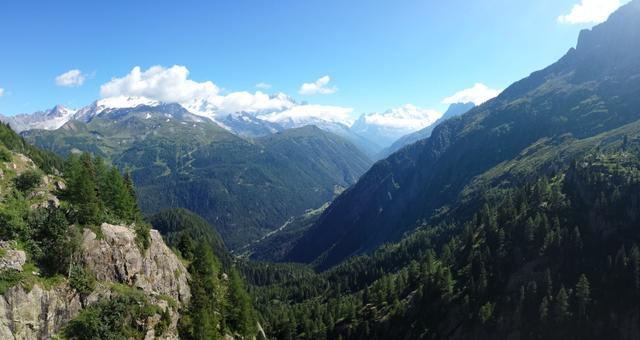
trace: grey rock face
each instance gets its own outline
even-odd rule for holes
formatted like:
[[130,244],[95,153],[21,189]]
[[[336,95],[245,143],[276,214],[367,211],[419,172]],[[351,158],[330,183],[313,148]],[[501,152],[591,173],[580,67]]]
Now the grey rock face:
[[170,296],[180,303],[188,303],[191,295],[188,283],[188,273],[185,267],[165,244],[157,230],[151,230],[151,243],[148,249],[142,253],[136,243],[134,229],[124,226],[111,225],[106,223],[101,226],[102,235],[100,239],[91,230],[85,230],[83,244],[82,261],[96,276],[99,281],[119,282],[142,290],[147,293],[156,295],[161,294]]
[[24,264],[26,261],[26,255],[24,251],[18,250],[15,249],[15,245],[12,242],[0,241],[0,251],[2,252],[2,256],[0,256],[0,271],[9,270],[13,270],[21,272]]
[[68,285],[64,284],[46,290],[39,285],[34,285],[32,289],[28,290],[19,285],[12,287],[0,299],[0,338],[5,339],[50,339],[66,322],[79,313],[82,307],[79,297]]
[[[47,288],[36,282],[31,288],[26,285],[18,284],[7,290],[0,298],[0,339],[50,339],[64,327],[66,323],[78,315],[83,308],[102,299],[109,299],[117,294],[111,288],[111,283],[118,283],[137,288],[146,293],[150,302],[164,309],[168,308],[171,319],[169,329],[162,335],[163,339],[177,339],[177,324],[179,317],[178,311],[166,302],[164,296],[171,296],[178,304],[178,308],[188,302],[191,296],[186,268],[164,243],[159,233],[153,229],[150,234],[151,240],[149,248],[142,253],[136,244],[134,229],[126,226],[102,224],[100,237],[90,230],[85,230],[79,261],[92,271],[100,283],[94,291],[83,301],[75,290],[71,288],[66,280]],[[6,249],[0,263],[0,270],[9,268],[21,271],[26,257],[24,252],[15,250],[10,242],[0,242],[0,248]],[[146,338],[155,339],[154,328],[161,316],[155,314],[147,321],[148,329]]]

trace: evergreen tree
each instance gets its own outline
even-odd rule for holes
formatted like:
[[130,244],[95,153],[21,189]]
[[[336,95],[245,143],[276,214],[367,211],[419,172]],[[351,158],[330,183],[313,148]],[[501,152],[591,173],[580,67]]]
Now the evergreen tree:
[[193,260],[195,249],[195,245],[193,240],[189,234],[185,232],[183,232],[180,236],[179,242],[177,247],[181,254],[184,259],[189,260]]
[[544,296],[539,306],[539,318],[542,322],[547,321],[549,312],[549,301],[547,297],[548,296]]
[[119,172],[116,167],[112,167],[108,174],[110,192],[110,196],[106,202],[109,207],[117,218],[127,221],[133,221],[136,219],[137,209],[135,200],[128,185]]
[[124,182],[127,189],[129,193],[129,198],[130,196],[134,203],[133,206],[133,215],[137,217],[140,215],[140,211],[138,206],[137,203],[137,195],[135,190],[135,186],[133,180],[130,169],[129,168],[125,168],[124,175]]
[[30,219],[30,225],[34,232],[34,237],[41,251],[40,256],[36,259],[47,274],[52,275],[58,273],[66,274],[71,262],[71,256],[79,247],[79,241],[74,233],[75,229],[71,229],[63,211],[52,205],[35,212]]
[[560,323],[566,320],[570,314],[569,313],[569,297],[564,287],[562,287],[559,291],[554,300],[554,321]]
[[187,319],[181,321],[181,336],[192,339],[217,339],[221,337],[221,333],[218,329],[221,320],[219,319],[218,314],[221,309],[221,303],[217,295],[220,290],[219,279],[220,267],[211,250],[205,242],[200,242],[195,250],[194,259],[189,268],[191,276],[191,291],[192,295]]
[[71,203],[75,204],[77,210],[75,218],[81,224],[90,224],[97,223],[100,211],[100,204],[98,198],[95,177],[94,164],[89,153],[84,153],[78,158],[74,156],[70,157],[65,173],[65,177],[68,189],[65,196]]
[[107,165],[104,160],[100,157],[95,157],[93,160],[93,170],[95,179],[96,187],[96,191],[99,203],[100,210],[104,210],[107,201],[107,197],[111,195],[110,191],[111,187],[110,186],[109,169]]
[[242,280],[237,270],[231,269],[229,276],[229,299],[228,303],[229,311],[228,316],[230,325],[233,330],[246,337],[249,337],[255,334],[256,330],[256,322],[255,313],[252,306],[251,299],[245,290]]
[[590,284],[586,276],[583,273],[576,284],[575,293],[578,309],[578,315],[581,319],[586,318],[587,312],[587,307],[590,302]]

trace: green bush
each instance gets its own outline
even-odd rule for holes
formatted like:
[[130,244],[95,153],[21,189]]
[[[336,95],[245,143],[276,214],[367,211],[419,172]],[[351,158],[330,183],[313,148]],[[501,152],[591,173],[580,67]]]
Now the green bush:
[[82,340],[85,339],[143,339],[146,332],[146,320],[151,316],[162,313],[160,308],[149,303],[145,297],[138,294],[128,294],[115,297],[109,300],[102,300],[81,311],[77,317],[69,322],[62,332],[66,338]]
[[69,282],[70,286],[81,294],[81,296],[88,296],[95,288],[96,281],[92,273],[83,267],[79,266],[72,266],[69,277]]
[[0,231],[0,239],[9,240],[14,240],[29,235],[26,221],[25,221],[28,211],[28,205],[21,192],[13,191],[12,193],[3,198],[2,204],[0,204]]
[[3,145],[0,145],[0,162],[8,162],[12,160],[12,155],[10,151]]
[[27,170],[15,178],[14,179],[14,183],[17,189],[23,192],[30,190],[38,186],[42,183],[43,174],[39,171],[35,170]]
[[169,307],[168,307],[161,313],[161,317],[159,321],[154,328],[156,337],[161,337],[166,331],[169,327],[171,323],[171,317],[169,311]]
[[151,243],[150,231],[151,229],[150,225],[140,222],[135,225],[136,243],[142,252],[148,249]]
[[13,270],[7,270],[0,272],[0,295],[4,295],[6,291],[17,284],[22,280],[23,276],[20,272]]
[[28,235],[21,239],[30,246],[27,249],[32,257],[47,275],[63,274],[67,275],[72,254],[80,248],[81,237],[77,228],[68,226],[70,225],[63,210],[52,205],[46,208],[42,208],[31,212],[28,218]]

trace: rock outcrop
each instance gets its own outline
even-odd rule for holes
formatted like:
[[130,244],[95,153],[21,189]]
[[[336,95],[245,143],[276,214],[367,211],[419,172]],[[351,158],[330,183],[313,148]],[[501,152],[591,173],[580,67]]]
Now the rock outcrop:
[[135,240],[136,236],[133,228],[107,224],[101,225],[101,233],[100,237],[90,230],[86,229],[84,233],[82,259],[87,268],[93,272],[99,281],[117,282],[138,288],[152,295],[167,295],[183,304],[188,303],[190,296],[187,269],[165,244],[160,234],[155,229],[150,232],[151,242],[149,248],[142,253]]
[[9,270],[13,270],[21,272],[24,265],[26,261],[26,255],[24,251],[15,249],[15,244],[12,242],[0,241],[0,271]]
[[[158,306],[164,310],[168,308],[171,319],[169,329],[162,335],[163,339],[177,339],[176,326],[179,318],[178,309],[189,301],[191,295],[188,283],[188,274],[185,267],[166,245],[157,231],[152,230],[150,234],[151,240],[149,248],[144,251],[140,250],[135,241],[135,232],[131,227],[103,224],[100,229],[100,236],[87,229],[84,233],[80,262],[94,274],[99,282],[96,288],[88,297],[81,299],[80,294],[70,287],[68,281],[64,280],[46,287],[37,280],[33,285],[18,284],[8,289],[0,298],[0,339],[49,339],[63,328],[65,324],[79,314],[83,308],[101,299],[107,299],[119,294],[110,287],[115,283],[123,284],[143,291],[149,298],[149,302]],[[161,316],[155,315],[149,318],[146,338],[155,339],[153,327]],[[169,296],[178,304],[173,306],[165,300]],[[20,270],[24,261],[8,261],[12,263],[20,263]],[[5,250],[3,262],[9,250]]]
[[82,308],[79,295],[66,284],[46,289],[36,283],[30,290],[19,285],[12,287],[0,299],[0,339],[50,339],[63,325],[80,312]]

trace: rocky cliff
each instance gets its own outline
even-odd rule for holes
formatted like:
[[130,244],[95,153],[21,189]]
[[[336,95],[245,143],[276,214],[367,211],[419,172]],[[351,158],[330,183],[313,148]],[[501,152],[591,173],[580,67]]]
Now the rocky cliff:
[[[141,251],[136,244],[134,230],[127,226],[102,224],[98,233],[85,229],[83,236],[82,249],[79,260],[98,280],[96,287],[87,297],[81,298],[81,294],[71,287],[68,280],[62,279],[53,282],[37,281],[29,283],[21,282],[10,288],[0,298],[0,339],[50,339],[70,320],[77,316],[82,309],[102,299],[109,299],[119,294],[119,287],[125,286],[139,290],[147,296],[150,302],[164,310],[168,309],[170,320],[168,329],[163,333],[162,338],[177,338],[178,309],[188,303],[191,295],[188,283],[188,273],[186,268],[165,244],[157,231],[152,229],[150,246],[145,251]],[[3,251],[1,263],[21,272],[23,261],[19,250],[8,249]],[[146,338],[155,338],[154,327],[160,319],[160,314],[150,316],[146,323]],[[2,247],[11,247],[3,243]]]
[[135,242],[135,233],[132,228],[124,226],[102,224],[100,237],[90,230],[85,229],[83,240],[82,262],[95,274],[97,280],[101,281],[122,283],[141,290],[152,295],[166,295],[183,304],[187,304],[191,295],[188,282],[188,273],[186,268],[166,245],[158,231],[154,230],[150,232],[151,242],[149,248],[143,253]]

